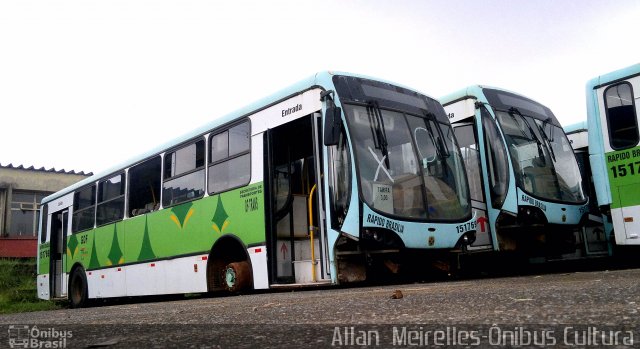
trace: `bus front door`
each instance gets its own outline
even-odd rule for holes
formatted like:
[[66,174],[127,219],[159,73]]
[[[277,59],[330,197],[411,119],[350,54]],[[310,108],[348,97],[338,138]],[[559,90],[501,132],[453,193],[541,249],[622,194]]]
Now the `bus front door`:
[[487,207],[484,194],[483,185],[483,177],[477,135],[474,122],[466,122],[454,125],[454,132],[459,144],[464,162],[469,185],[473,214],[476,219],[476,240],[467,248],[470,250],[487,250],[493,248],[491,234],[491,229],[488,218]]
[[268,235],[269,241],[268,255],[270,263],[271,280],[273,284],[307,284],[320,282],[328,278],[326,243],[325,232],[323,228],[324,214],[319,199],[322,189],[319,183],[319,167],[318,124],[315,115],[310,115],[269,130],[267,134],[267,151],[268,164],[265,175],[268,180],[268,193],[270,202]]
[[50,237],[50,241],[51,245],[50,250],[50,294],[52,298],[58,298],[66,296],[67,292],[67,276],[65,272],[66,252],[66,241],[68,230],[68,216],[69,210],[65,209],[51,214]]

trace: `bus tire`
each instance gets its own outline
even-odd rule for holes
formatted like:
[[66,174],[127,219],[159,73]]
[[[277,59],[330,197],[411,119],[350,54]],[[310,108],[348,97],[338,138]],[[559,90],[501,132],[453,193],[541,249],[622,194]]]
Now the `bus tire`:
[[221,277],[223,286],[225,290],[231,293],[242,291],[249,288],[252,281],[251,265],[246,261],[241,261],[239,262],[233,262],[226,265],[223,269]]
[[88,288],[86,276],[83,269],[80,267],[75,268],[69,280],[69,285],[68,289],[70,305],[71,308],[79,308],[87,306],[88,302]]

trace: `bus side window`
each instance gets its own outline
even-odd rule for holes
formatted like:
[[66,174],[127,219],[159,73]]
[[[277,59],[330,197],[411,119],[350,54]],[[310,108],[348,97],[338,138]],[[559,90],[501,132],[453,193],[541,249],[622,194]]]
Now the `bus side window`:
[[484,136],[484,142],[486,157],[486,161],[488,169],[489,189],[493,208],[500,208],[505,201],[509,181],[508,166],[508,162],[506,154],[506,147],[495,122],[483,105],[481,112]]
[[159,155],[153,158],[130,168],[128,172],[129,179],[128,208],[131,217],[157,210],[159,208],[161,181],[161,159]]
[[95,184],[81,189],[74,193],[74,199],[72,221],[72,233],[75,233],[95,227],[94,226],[95,212],[96,188]]
[[210,164],[208,176],[208,190],[211,194],[220,192],[246,185],[249,183],[251,176],[250,169],[251,165],[250,142],[250,124],[248,121],[232,127],[220,133],[214,134],[210,140]]
[[121,173],[106,180],[99,183],[98,190],[98,202],[96,212],[96,225],[98,226],[121,220],[124,216],[124,194],[125,188],[124,173]]
[[205,160],[204,155],[205,147],[205,143],[202,139],[182,147],[174,151],[167,153],[164,158],[164,179],[162,199],[163,206],[169,206],[192,200],[204,196],[204,168]]
[[605,106],[607,122],[611,147],[616,150],[626,149],[637,145],[639,140],[637,116],[635,110],[633,89],[630,83],[624,82],[610,86],[604,91],[605,101]]
[[42,214],[41,213],[39,221],[40,227],[39,226],[40,231],[40,242],[43,243],[45,242],[47,237],[48,221],[48,203],[43,205],[41,210]]

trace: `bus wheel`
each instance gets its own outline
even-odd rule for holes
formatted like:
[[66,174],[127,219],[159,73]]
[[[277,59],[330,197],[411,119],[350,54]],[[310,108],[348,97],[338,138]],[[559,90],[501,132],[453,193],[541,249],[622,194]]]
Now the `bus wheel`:
[[237,262],[230,263],[223,269],[222,274],[222,283],[225,289],[229,292],[238,292],[246,289],[250,287],[251,282],[252,278],[251,271],[251,267],[247,261],[243,261]]
[[69,296],[70,304],[71,308],[78,308],[86,306],[88,302],[88,289],[86,277],[84,272],[82,268],[76,268],[72,274],[69,283]]

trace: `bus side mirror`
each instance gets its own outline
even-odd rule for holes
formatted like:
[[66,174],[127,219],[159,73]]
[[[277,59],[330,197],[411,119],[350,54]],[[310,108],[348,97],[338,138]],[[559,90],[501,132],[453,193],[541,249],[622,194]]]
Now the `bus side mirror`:
[[333,106],[329,106],[331,107],[327,107],[325,114],[324,131],[324,145],[329,146],[337,145],[339,141],[339,138],[341,126],[341,108]]

